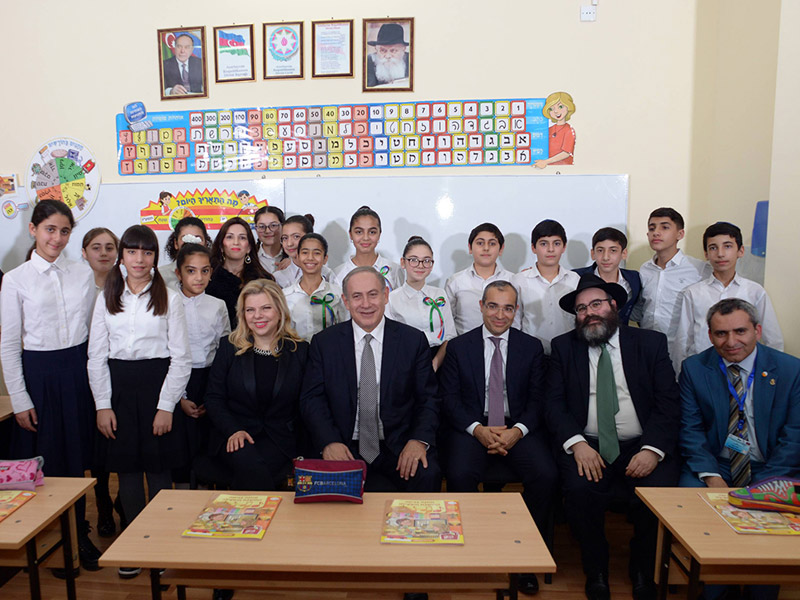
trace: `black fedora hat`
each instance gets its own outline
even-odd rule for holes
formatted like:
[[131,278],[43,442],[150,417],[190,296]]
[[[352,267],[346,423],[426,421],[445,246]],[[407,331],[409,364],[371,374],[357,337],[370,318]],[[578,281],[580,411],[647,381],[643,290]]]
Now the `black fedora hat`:
[[616,283],[608,283],[598,276],[592,273],[588,273],[581,276],[577,288],[573,291],[561,297],[559,304],[563,310],[572,314],[576,314],[575,307],[575,302],[578,295],[586,289],[597,288],[601,289],[610,295],[615,302],[617,310],[620,310],[628,300],[628,296],[626,291],[623,287]]
[[380,27],[376,41],[368,41],[368,45],[372,46],[381,45],[394,45],[401,44],[406,46],[410,45],[404,40],[404,34],[403,27],[397,23],[385,23]]

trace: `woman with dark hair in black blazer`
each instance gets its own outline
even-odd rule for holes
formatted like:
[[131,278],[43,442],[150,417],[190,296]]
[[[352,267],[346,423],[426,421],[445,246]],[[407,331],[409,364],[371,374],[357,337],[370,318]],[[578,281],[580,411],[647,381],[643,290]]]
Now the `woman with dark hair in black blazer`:
[[228,338],[223,338],[211,368],[205,398],[205,406],[213,427],[211,453],[223,456],[226,464],[233,474],[233,489],[252,490],[275,490],[281,477],[289,471],[292,458],[296,457],[297,439],[298,401],[309,347],[291,327],[291,317],[280,287],[272,281],[260,279],[245,284],[237,302],[238,325]]

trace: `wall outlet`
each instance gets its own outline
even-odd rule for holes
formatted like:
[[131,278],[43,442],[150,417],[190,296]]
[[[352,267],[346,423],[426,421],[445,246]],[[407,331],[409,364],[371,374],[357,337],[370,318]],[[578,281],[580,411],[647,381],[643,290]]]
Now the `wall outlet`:
[[597,6],[593,5],[582,5],[580,8],[580,20],[583,22],[592,22],[596,21],[597,15]]

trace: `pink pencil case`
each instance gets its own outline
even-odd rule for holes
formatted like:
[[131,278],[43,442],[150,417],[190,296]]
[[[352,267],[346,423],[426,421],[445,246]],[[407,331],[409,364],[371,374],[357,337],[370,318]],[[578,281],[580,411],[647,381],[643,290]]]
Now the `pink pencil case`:
[[40,486],[44,484],[44,478],[42,469],[44,462],[43,457],[39,456],[30,459],[8,460],[0,459],[0,490],[15,490],[34,491],[36,486]]

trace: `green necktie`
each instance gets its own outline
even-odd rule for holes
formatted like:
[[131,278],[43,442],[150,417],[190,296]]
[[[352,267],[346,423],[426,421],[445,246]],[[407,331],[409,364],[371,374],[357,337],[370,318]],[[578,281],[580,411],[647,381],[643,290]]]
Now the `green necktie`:
[[619,455],[619,444],[616,429],[615,416],[619,409],[619,405],[612,364],[606,345],[603,343],[597,367],[596,388],[596,400],[599,447],[600,454],[608,466],[612,464]]

